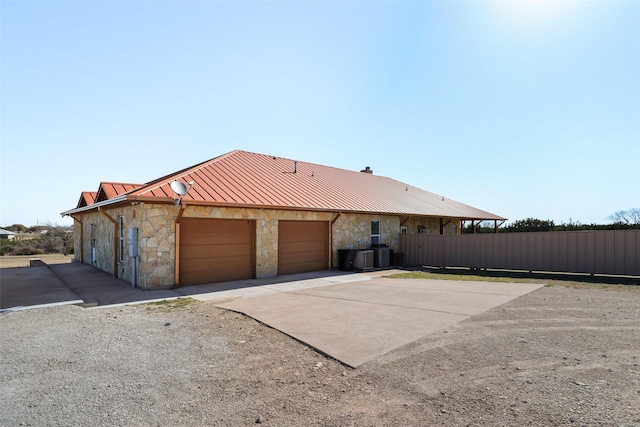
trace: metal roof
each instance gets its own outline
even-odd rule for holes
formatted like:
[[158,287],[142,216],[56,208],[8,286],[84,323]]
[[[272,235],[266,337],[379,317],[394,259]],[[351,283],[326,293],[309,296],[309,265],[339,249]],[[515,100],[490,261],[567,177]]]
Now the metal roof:
[[[253,206],[286,209],[333,211],[340,212],[367,212],[385,214],[418,215],[467,219],[489,219],[504,220],[505,218],[386,177],[250,152],[236,150],[197,165],[163,177],[124,193],[126,200],[150,200],[167,201],[178,198],[169,185],[175,180],[188,184],[193,181],[193,186],[181,201],[188,204]],[[107,188],[113,188],[102,183],[101,187],[107,195]],[[75,213],[77,209],[62,214]]]
[[116,182],[101,182],[96,195],[95,201],[102,201],[114,198],[115,197],[124,194],[141,187],[145,184],[120,183]]
[[93,204],[96,201],[97,193],[98,192],[84,191],[81,194],[79,201],[77,205],[78,208],[81,207]]

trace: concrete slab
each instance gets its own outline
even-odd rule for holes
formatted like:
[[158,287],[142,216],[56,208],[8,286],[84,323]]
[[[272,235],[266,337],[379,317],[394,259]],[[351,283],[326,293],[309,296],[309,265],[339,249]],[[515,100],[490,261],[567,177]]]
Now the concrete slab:
[[0,268],[0,309],[12,309],[39,308],[47,305],[78,304],[84,307],[107,306],[141,303],[183,297],[190,297],[203,301],[226,299],[272,294],[300,288],[308,288],[364,279],[350,273],[334,271],[322,271],[267,278],[184,287],[168,290],[155,290],[145,291],[133,287],[128,283],[90,265],[75,262],[36,267]]
[[98,306],[144,302],[161,299],[176,298],[182,296],[172,290],[165,290],[145,291],[133,287],[128,283],[102,271],[90,265],[78,263],[50,265],[50,269],[76,294],[83,300],[85,306]]
[[373,278],[367,274],[353,273],[345,274],[345,273],[326,270],[322,271],[282,276],[264,279],[257,279],[183,287],[173,290],[178,294],[190,297],[200,301],[218,301],[242,298],[264,296],[299,290],[329,286],[340,283],[362,282]]
[[80,304],[86,306],[98,306],[139,303],[187,296],[203,301],[211,301],[217,306],[244,313],[285,333],[350,366],[356,367],[380,355],[539,288],[538,284],[516,284],[493,282],[464,282],[408,279],[404,280],[381,277],[394,271],[355,273],[326,271],[261,279],[187,287],[170,290],[144,291],[86,264],[72,263],[37,267],[0,269],[0,310],[12,310],[64,304]]
[[543,286],[538,284],[444,281],[411,279],[407,280],[369,277],[369,280],[296,290],[260,296],[248,296],[214,304],[220,307],[243,313],[279,330],[352,367],[356,367],[383,354],[532,291]]
[[46,266],[30,267],[6,268],[0,269],[0,310],[16,310],[28,307],[40,307],[53,304],[57,305],[74,304],[82,303],[81,298],[69,288]]

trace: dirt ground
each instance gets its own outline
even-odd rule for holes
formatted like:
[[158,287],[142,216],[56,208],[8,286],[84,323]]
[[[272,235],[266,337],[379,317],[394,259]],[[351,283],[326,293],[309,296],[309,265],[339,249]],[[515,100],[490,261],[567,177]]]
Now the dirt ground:
[[31,259],[39,259],[49,265],[53,264],[68,263],[72,262],[73,258],[73,255],[52,254],[45,254],[39,255],[26,256],[22,255],[18,256],[0,256],[0,268],[6,268],[29,267]]
[[134,425],[139,426],[240,426],[244,425],[291,426],[309,425],[328,426],[438,425],[447,426],[640,426],[640,286],[598,288],[587,284],[580,288],[548,286],[387,354],[354,371],[249,318],[189,299],[145,305],[88,309],[70,306],[0,314],[0,426]]

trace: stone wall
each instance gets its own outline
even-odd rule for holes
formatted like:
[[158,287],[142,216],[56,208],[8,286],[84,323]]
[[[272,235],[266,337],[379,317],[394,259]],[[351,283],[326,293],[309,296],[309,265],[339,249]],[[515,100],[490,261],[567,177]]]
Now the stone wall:
[[[278,263],[278,221],[283,220],[333,221],[336,217],[337,213],[325,212],[292,211],[268,209],[234,208],[195,206],[187,206],[183,214],[183,218],[211,218],[248,219],[256,221],[256,277],[260,278],[276,276]],[[399,227],[399,217],[362,214],[348,214],[342,213],[338,217],[332,227],[332,232],[333,265],[335,269],[338,265],[337,250],[345,248],[368,248],[370,244],[371,232],[371,220],[380,220],[381,242],[386,244],[393,248],[397,248]]]
[[[338,268],[337,249],[367,249],[371,243],[371,220],[380,220],[380,242],[397,250],[401,216],[384,215],[320,212],[293,211],[265,209],[213,207],[187,205],[183,213],[183,218],[215,218],[256,220],[256,278],[276,276],[278,263],[278,220],[335,221],[330,228],[332,255],[333,267]],[[117,263],[117,277],[132,283],[134,278],[134,267],[138,270],[136,276],[137,286],[146,289],[172,288],[175,282],[176,230],[175,222],[181,208],[167,204],[139,203],[110,209],[104,211],[115,220],[122,216],[125,234],[123,260]],[[93,224],[96,244],[96,267],[113,275],[114,255],[119,258],[118,247],[114,248],[114,233],[119,231],[104,213],[90,212],[81,216],[84,237],[83,248],[84,262],[91,265],[91,229]],[[426,227],[431,234],[439,234],[439,218],[417,218],[413,217],[404,223],[410,234],[418,233],[418,225]],[[130,228],[138,228],[138,259],[129,256],[129,246],[128,232]],[[76,221],[75,228],[76,247],[80,247],[80,224]],[[75,256],[79,261],[79,250]]]
[[[128,232],[130,228],[138,228],[140,265],[152,258],[141,249],[145,242],[143,229],[145,213],[145,209],[141,206],[125,206],[103,211],[116,221],[115,225],[104,213],[96,212],[90,212],[77,217],[82,223],[75,221],[74,225],[74,231],[75,247],[82,250],[82,258],[85,264],[90,264],[121,279],[131,283],[133,276],[133,258],[129,256],[129,243]],[[119,217],[123,217],[124,235],[122,261],[119,253],[120,247],[118,243],[114,248],[114,233],[120,238],[118,225]],[[92,262],[91,236],[92,227],[94,231],[96,256],[95,262]],[[161,230],[156,233],[152,230],[147,230],[148,235],[161,236],[165,233]],[[81,261],[80,251],[76,250],[74,254],[74,261]],[[114,260],[117,259],[117,272],[113,272]],[[167,241],[159,247],[154,249],[166,249]],[[82,227],[82,242],[80,242],[80,231]],[[164,259],[168,259],[169,255],[164,255]],[[168,235],[169,243],[172,237]]]
[[[75,247],[79,249],[74,253],[74,260],[79,261],[81,251],[84,263],[93,265],[97,268],[114,275],[114,262],[113,241],[114,225],[107,217],[98,212],[93,212],[84,215],[78,219],[82,220],[82,224],[76,221],[74,227]],[[95,260],[93,260],[92,253],[92,237],[95,244]],[[82,234],[85,242],[80,243],[80,228],[82,228]]]
[[[105,214],[98,212],[90,212],[78,217],[83,223],[76,221],[74,227],[76,248],[82,247],[83,261],[132,284],[134,267],[138,269],[137,286],[146,289],[168,288],[173,287],[175,250],[175,219],[179,209],[171,205],[155,205],[141,203],[103,211],[116,221],[115,225]],[[131,228],[138,228],[138,260],[129,255],[129,242],[128,233]],[[114,248],[114,232],[119,236],[118,220],[123,217],[124,237],[122,259],[120,261],[119,244]],[[95,239],[96,260],[92,263],[92,228]],[[83,241],[80,246],[80,227],[83,228]],[[75,261],[80,261],[80,250],[74,255]],[[114,257],[117,257],[117,275],[114,271]]]
[[[341,249],[368,249],[371,244],[371,221],[376,220],[380,220],[380,243],[385,244],[393,249],[397,249],[400,217],[396,216],[377,215],[367,214],[348,214],[342,213],[333,226],[333,245],[334,251]],[[334,252],[334,267],[337,267],[337,259]]]

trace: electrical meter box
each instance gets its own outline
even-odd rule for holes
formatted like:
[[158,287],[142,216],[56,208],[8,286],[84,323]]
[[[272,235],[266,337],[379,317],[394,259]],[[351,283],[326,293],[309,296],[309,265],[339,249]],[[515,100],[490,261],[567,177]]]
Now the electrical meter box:
[[138,228],[131,228],[128,230],[129,246],[129,256],[133,257],[137,257],[138,255]]

